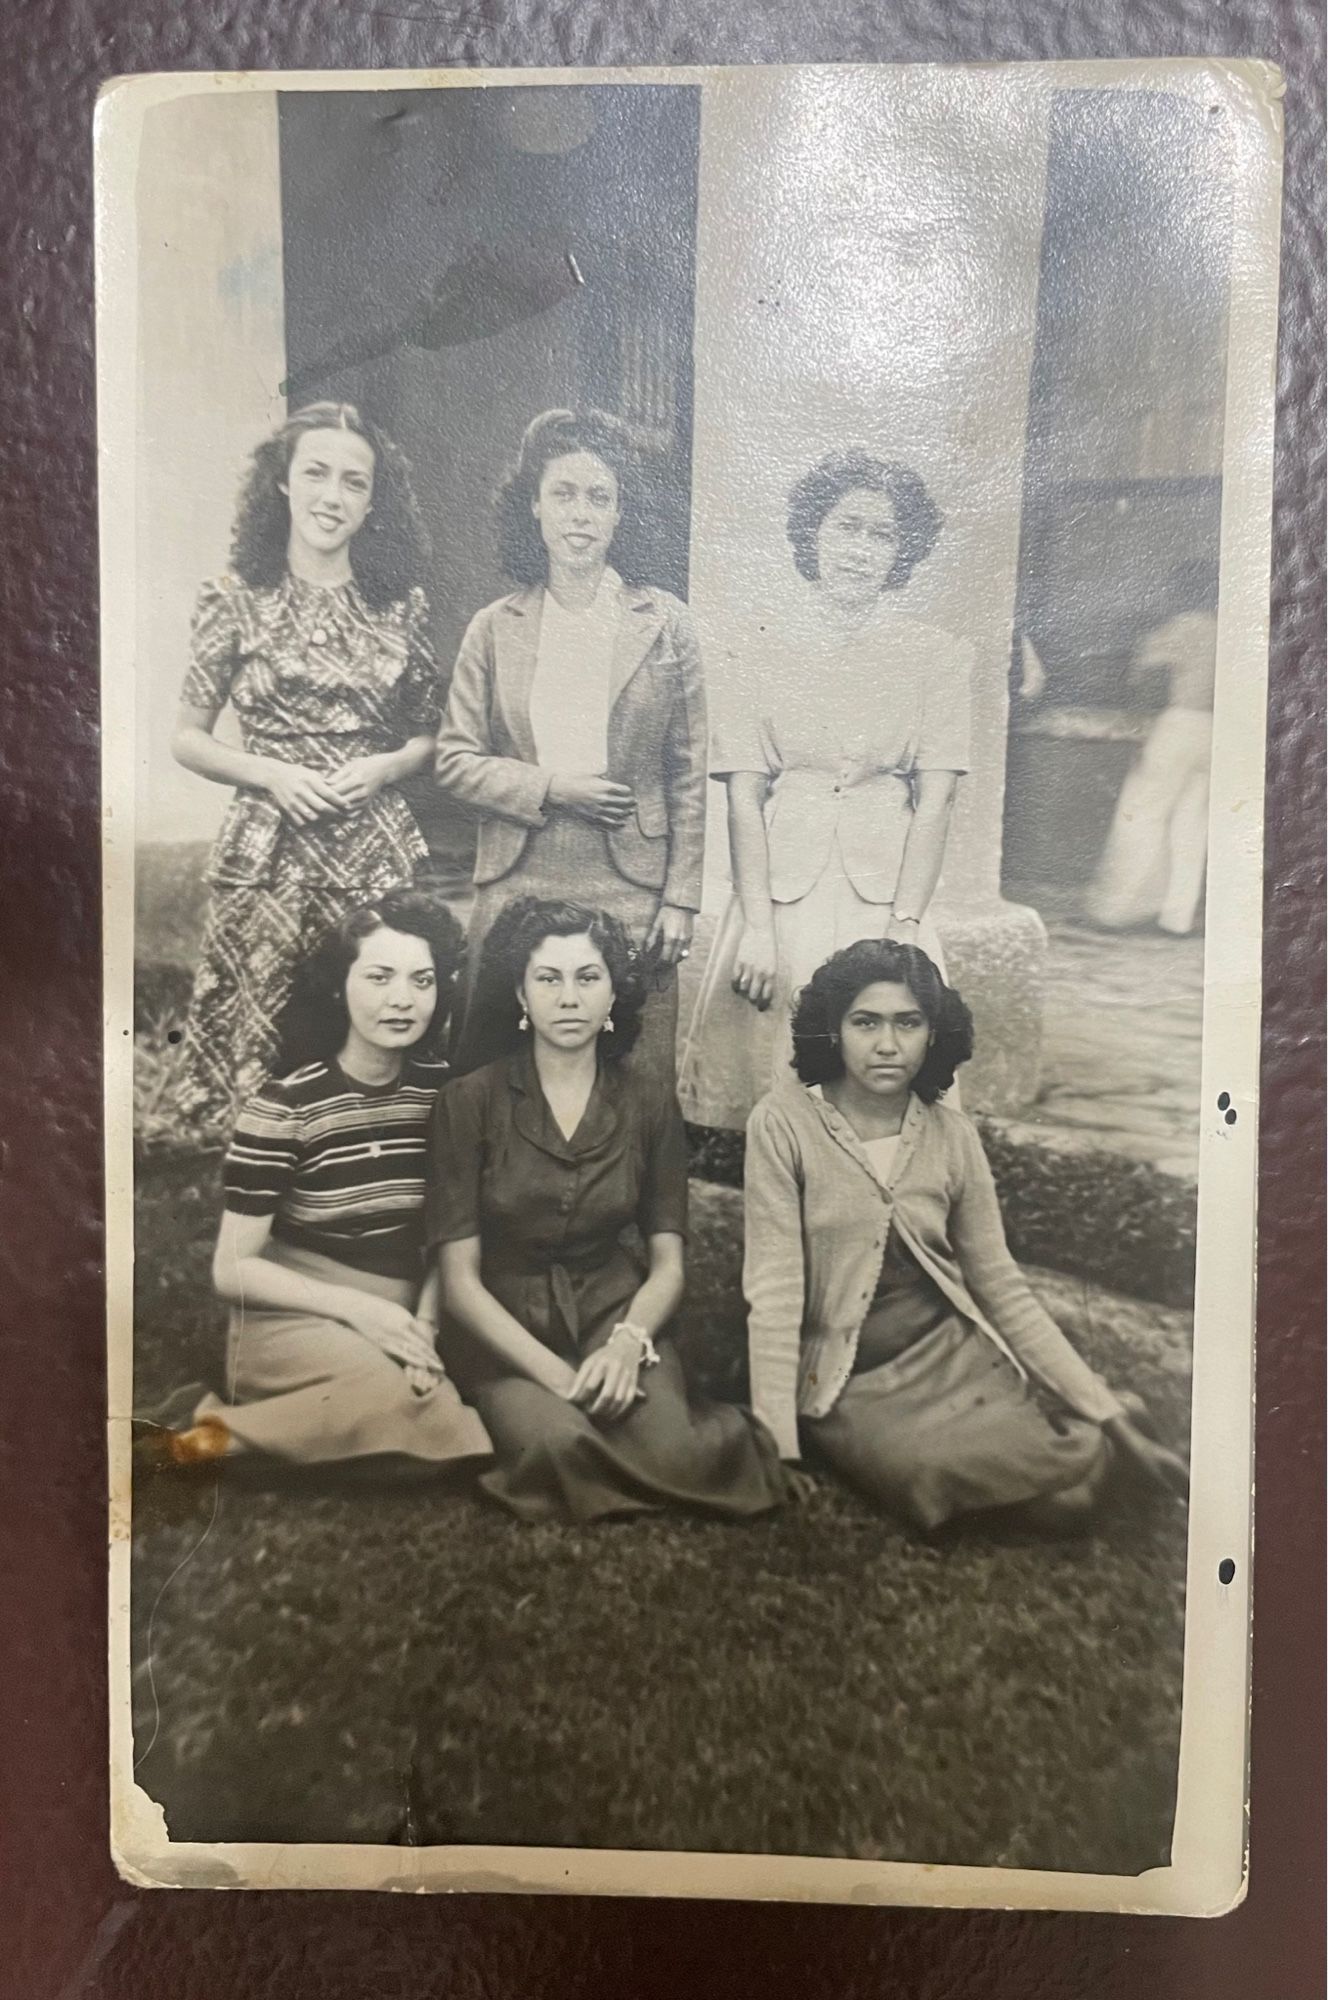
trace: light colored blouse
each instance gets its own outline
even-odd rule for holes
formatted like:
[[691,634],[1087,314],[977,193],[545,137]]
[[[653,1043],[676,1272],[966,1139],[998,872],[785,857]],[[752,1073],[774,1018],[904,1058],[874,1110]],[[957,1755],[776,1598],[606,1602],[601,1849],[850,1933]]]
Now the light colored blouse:
[[606,569],[592,604],[582,609],[567,610],[547,588],[542,597],[536,662],[530,696],[530,720],[540,767],[567,773],[598,774],[607,771],[611,665],[621,612],[621,580],[613,569]]
[[819,1094],[790,1079],[761,1098],[748,1121],[745,1169],[744,1288],[748,1303],[752,1408],[774,1434],[783,1457],[799,1456],[798,1419],[824,1416],[833,1408],[853,1369],[859,1335],[877,1290],[890,1229],[957,1311],[973,1324],[975,1338],[990,1338],[1021,1373],[1036,1376],[1079,1415],[1099,1423],[1123,1413],[1120,1403],[1040,1306],[1008,1249],[992,1175],[976,1129],[960,1112],[911,1097],[886,1185],[882,1185],[851,1125]]
[[862,620],[848,620],[813,586],[788,618],[753,627],[711,680],[716,721],[709,772],[715,779],[750,770],[771,780],[764,808],[773,901],[799,901],[820,877],[837,839],[849,879],[869,902],[892,902],[912,811],[911,777],[928,768],[962,773],[969,768],[972,647],[941,629],[902,616],[888,595]]

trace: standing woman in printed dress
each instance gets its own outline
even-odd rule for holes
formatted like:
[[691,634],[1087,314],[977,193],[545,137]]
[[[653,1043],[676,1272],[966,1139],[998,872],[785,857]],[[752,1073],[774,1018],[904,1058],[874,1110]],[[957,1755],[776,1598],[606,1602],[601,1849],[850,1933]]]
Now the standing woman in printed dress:
[[481,945],[499,912],[520,895],[559,899],[608,910],[624,924],[650,968],[651,987],[637,1060],[673,1083],[677,1016],[676,963],[687,954],[701,891],[706,745],[703,668],[687,607],[644,577],[638,551],[642,519],[642,470],[630,431],[617,417],[593,410],[548,410],[529,424],[498,500],[500,563],[519,588],[478,612],[464,637],[453,676],[435,767],[440,786],[480,816],[471,941],[471,980],[455,1053],[458,1070],[471,1070],[494,1054],[490,1022],[503,997],[475,990]]
[[741,1130],[757,1098],[789,1072],[790,1010],[795,993],[832,952],[862,938],[889,938],[919,946],[944,965],[929,907],[939,877],[957,783],[969,760],[971,647],[944,630],[909,617],[901,605],[908,583],[937,540],[942,519],[916,472],[856,449],[825,457],[797,482],[790,495],[787,530],[802,588],[790,616],[757,624],[740,658],[731,661],[710,773],[726,782],[734,891],[717,934],[683,1051],[679,1092],[686,1117],[699,1125]]
[[[396,447],[346,403],[318,402],[297,412],[255,451],[234,525],[231,573],[202,587],[193,619],[192,652],[173,742],[175,759],[201,777],[236,788],[209,862],[210,907],[181,1054],[178,1107],[196,1123],[228,1126],[235,1109],[261,1082],[275,1051],[275,1020],[289,991],[294,967],[329,923],[390,886],[408,881],[428,851],[399,785],[431,762],[439,717],[437,680],[420,581],[426,549],[404,458]],[[214,727],[228,699],[236,709],[243,748],[218,741]]]

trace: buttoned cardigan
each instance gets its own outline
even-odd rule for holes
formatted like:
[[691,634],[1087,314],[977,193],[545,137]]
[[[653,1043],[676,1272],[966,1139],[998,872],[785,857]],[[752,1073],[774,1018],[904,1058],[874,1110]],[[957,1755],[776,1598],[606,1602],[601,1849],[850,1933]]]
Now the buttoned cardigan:
[[852,1127],[821,1094],[790,1078],[760,1099],[746,1127],[744,1274],[753,1408],[774,1435],[783,1458],[799,1457],[798,1421],[828,1414],[852,1373],[860,1329],[875,1296],[890,1228],[957,1311],[972,1323],[975,1338],[991,1339],[1022,1374],[1036,1376],[1074,1412],[1099,1424],[1122,1413],[1122,1406],[1038,1303],[1007,1247],[994,1181],[976,1129],[960,1112],[910,1096],[888,1186],[879,1182]]

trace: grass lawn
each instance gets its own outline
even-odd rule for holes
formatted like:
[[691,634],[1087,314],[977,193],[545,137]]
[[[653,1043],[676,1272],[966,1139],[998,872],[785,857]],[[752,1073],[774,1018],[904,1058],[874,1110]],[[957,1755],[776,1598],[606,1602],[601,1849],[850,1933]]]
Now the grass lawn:
[[[196,1482],[149,1477],[135,1496],[134,1611],[139,1777],[178,1840],[448,1842],[747,1850],[1134,1873],[1166,1859],[1174,1800],[1182,1641],[1185,1520],[1177,1506],[1117,1513],[1094,1537],[1059,1545],[977,1530],[925,1545],[824,1482],[805,1506],[744,1528],[665,1517],[588,1529],[524,1527],[458,1489],[253,1483],[230,1476]],[[137,1258],[139,1408],[184,1381],[216,1376],[222,1318],[206,1286],[216,1207],[215,1163],[178,1151],[149,1157],[140,1170]],[[1095,1364],[1148,1397],[1166,1438],[1183,1439],[1187,1418],[1188,1317],[1036,1272],[1037,1287]],[[711,1388],[741,1389],[735,1196],[699,1188],[690,1282],[700,1309],[686,1349],[696,1376]]]

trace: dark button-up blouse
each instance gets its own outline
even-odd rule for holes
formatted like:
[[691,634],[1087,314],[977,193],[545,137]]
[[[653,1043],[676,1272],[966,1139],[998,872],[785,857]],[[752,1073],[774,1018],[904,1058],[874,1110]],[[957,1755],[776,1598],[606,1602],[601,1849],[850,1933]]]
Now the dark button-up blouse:
[[[184,704],[216,713],[232,702],[245,751],[327,773],[358,757],[397,750],[414,735],[436,735],[440,719],[438,674],[427,630],[427,605],[422,589],[379,611],[371,608],[355,584],[321,588],[288,575],[275,589],[253,588],[231,576],[203,585],[193,616],[190,666],[181,692]],[[364,888],[371,894],[409,877],[428,852],[409,807],[396,786],[386,786],[363,805],[300,827],[288,820],[265,791],[238,788],[214,845],[208,879],[225,885],[269,882],[278,852],[304,881],[330,886]]]
[[546,1102],[529,1049],[451,1083],[440,1092],[434,1111],[426,1231],[430,1245],[479,1237],[483,1284],[529,1331],[555,1350],[573,1356],[608,1318],[618,1319],[646,1274],[641,1241],[655,1234],[687,1233],[687,1158],[683,1123],[672,1090],[630,1064],[602,1065],[583,1118],[571,1139],[565,1139]]

